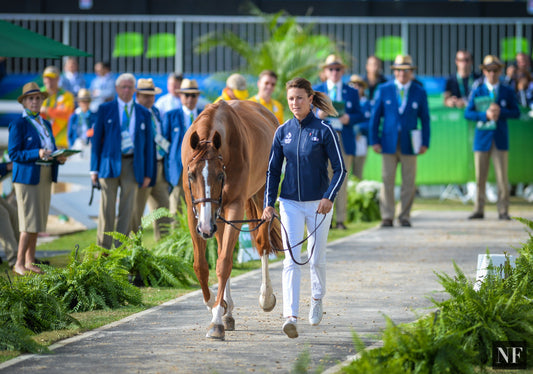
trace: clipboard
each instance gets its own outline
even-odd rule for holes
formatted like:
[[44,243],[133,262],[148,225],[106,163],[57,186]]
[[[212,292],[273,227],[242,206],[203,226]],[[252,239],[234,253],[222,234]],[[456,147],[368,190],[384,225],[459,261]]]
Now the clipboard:
[[55,158],[59,156],[62,156],[69,157],[73,155],[81,152],[81,150],[67,149],[59,149],[50,154],[50,157]]

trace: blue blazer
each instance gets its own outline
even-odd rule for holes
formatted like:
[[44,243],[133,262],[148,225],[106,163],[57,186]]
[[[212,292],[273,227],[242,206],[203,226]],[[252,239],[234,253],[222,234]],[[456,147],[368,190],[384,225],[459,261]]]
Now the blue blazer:
[[[168,182],[173,186],[177,186],[183,171],[183,167],[181,157],[181,147],[184,135],[188,128],[184,122],[184,113],[182,107],[166,112],[164,117],[162,129],[163,131],[163,136],[171,143],[168,155],[166,156],[164,161],[165,169],[165,176]],[[198,113],[200,113],[203,108],[198,108]]]
[[409,88],[406,106],[402,114],[399,113],[399,104],[396,85],[393,80],[380,86],[376,94],[369,126],[369,145],[381,144],[382,152],[388,154],[396,154],[399,135],[400,143],[401,153],[407,155],[414,155],[411,140],[411,130],[418,129],[418,120],[420,118],[422,134],[422,145],[429,148],[430,136],[430,118],[426,91],[422,86],[412,81]]
[[372,103],[374,102],[365,97],[360,100],[361,109],[364,117],[363,121],[358,123],[355,127],[354,135],[360,134],[368,137],[369,127],[369,123],[372,111]]
[[[91,153],[91,171],[97,171],[100,178],[116,178],[120,176],[122,155],[121,152],[121,132],[118,108],[118,101],[116,100],[100,105],[98,112],[93,135]],[[134,103],[135,117],[135,132],[133,141],[134,145],[134,170],[135,178],[139,185],[142,186],[145,176],[155,180],[156,171],[155,150],[154,137],[151,116],[150,112],[140,104]]]
[[[365,119],[360,107],[358,90],[351,87],[343,83],[342,86],[342,99],[345,103],[345,113],[349,115],[350,121],[348,125],[344,125],[341,132],[342,144],[345,153],[349,155],[355,155],[355,139],[353,135],[354,131],[354,126]],[[328,94],[327,83],[326,81],[312,88],[316,91]]]
[[[75,111],[69,119],[68,128],[68,142],[69,146],[72,146],[78,137],[77,130],[80,123],[80,115]],[[89,111],[89,118],[88,129],[93,128],[97,117],[96,113]]]
[[[41,149],[41,143],[39,133],[28,119],[22,117],[10,123],[9,128],[8,153],[10,158],[13,163],[13,182],[18,183],[35,185],[39,184],[40,178],[40,170],[41,166],[34,163],[40,159],[39,154],[39,149]],[[58,163],[54,162],[52,166],[52,178],[53,182],[57,182],[58,170]],[[52,133],[51,125],[48,121],[41,119],[51,135]],[[52,134],[53,150],[56,150],[55,139]]]
[[[473,151],[490,151],[493,141],[497,149],[502,150],[509,150],[509,142],[507,118],[519,118],[520,112],[514,91],[511,87],[500,83],[497,92],[497,97],[495,102],[501,107],[500,116],[496,124],[496,130],[478,130],[476,126],[474,137]],[[487,121],[486,113],[476,111],[474,98],[482,96],[489,96],[489,92],[487,86],[483,83],[473,90],[464,114],[466,119],[474,121]]]

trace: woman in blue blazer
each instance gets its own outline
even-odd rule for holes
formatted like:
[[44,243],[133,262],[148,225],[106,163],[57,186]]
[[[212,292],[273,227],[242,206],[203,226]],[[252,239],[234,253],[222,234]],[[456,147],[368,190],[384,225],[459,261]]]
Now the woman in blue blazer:
[[51,197],[51,182],[57,182],[58,168],[58,163],[64,163],[66,159],[63,155],[56,158],[51,157],[52,152],[57,149],[52,131],[51,124],[38,115],[42,104],[49,94],[41,92],[39,87],[34,81],[24,85],[22,94],[17,100],[25,107],[21,117],[9,124],[9,132],[8,151],[10,158],[13,162],[13,181],[17,200],[20,231],[20,236],[17,260],[13,270],[16,274],[23,275],[29,271],[42,274],[42,269],[34,265],[38,232],[45,232]]

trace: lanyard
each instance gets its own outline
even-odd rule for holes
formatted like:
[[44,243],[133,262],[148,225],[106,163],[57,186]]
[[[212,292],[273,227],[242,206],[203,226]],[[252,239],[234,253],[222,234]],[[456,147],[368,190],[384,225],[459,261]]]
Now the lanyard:
[[457,72],[456,77],[457,75],[457,80],[460,92],[462,98],[466,98],[467,96],[467,88],[469,89],[473,84],[473,79],[472,74],[469,75],[468,80],[468,87],[465,87],[464,84],[464,80]]
[[[26,116],[28,117],[25,117],[28,121],[34,128],[37,132],[38,133],[41,140],[41,144],[44,148],[45,147],[51,143],[49,131],[48,130],[44,124],[40,124],[37,120],[30,117],[31,116]],[[39,127],[36,126],[34,122],[37,122],[39,125]],[[42,130],[39,129],[41,128]]]

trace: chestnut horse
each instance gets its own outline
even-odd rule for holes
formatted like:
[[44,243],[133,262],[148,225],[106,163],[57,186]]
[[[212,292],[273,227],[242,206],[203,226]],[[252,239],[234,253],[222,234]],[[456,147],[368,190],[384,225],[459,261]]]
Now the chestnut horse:
[[[222,217],[228,221],[243,220],[245,211],[248,220],[259,219],[262,215],[267,166],[271,145],[278,123],[274,115],[262,105],[249,101],[220,101],[206,107],[185,134],[182,145],[183,183],[188,212],[188,222],[194,248],[194,270],[200,283],[205,304],[212,313],[212,319],[206,337],[224,340],[226,330],[234,330],[234,320],[232,316],[233,304],[230,291],[230,277],[233,260],[233,252],[240,232],[217,218]],[[273,227],[271,233],[268,232],[268,224],[263,224],[251,234],[262,261],[262,281],[259,299],[259,304],[264,311],[272,311],[276,302],[268,272],[268,256],[271,251],[269,237],[277,248],[282,248],[279,226]],[[218,291],[215,299],[208,286],[209,270],[205,255],[207,239],[216,234],[218,246],[218,259],[216,265],[216,272],[218,279]],[[259,223],[251,221],[250,230],[254,229]]]

